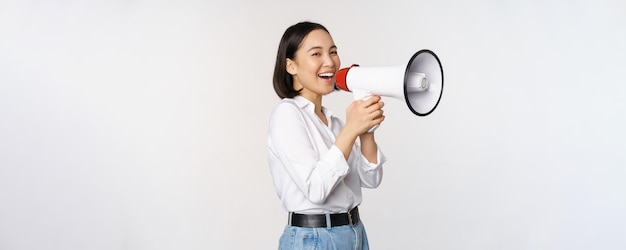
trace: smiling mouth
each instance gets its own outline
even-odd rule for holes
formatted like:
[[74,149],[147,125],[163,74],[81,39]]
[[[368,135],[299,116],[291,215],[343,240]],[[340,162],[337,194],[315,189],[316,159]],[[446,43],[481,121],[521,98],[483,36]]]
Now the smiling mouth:
[[330,72],[328,73],[322,73],[318,74],[318,77],[325,79],[332,79],[330,78],[334,77],[335,74]]

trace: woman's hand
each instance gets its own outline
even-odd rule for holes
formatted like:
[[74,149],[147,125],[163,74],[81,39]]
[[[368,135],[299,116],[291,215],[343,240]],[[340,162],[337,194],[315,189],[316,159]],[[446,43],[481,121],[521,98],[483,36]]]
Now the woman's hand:
[[344,129],[348,129],[358,136],[367,132],[372,127],[381,123],[385,118],[383,110],[384,104],[381,100],[380,96],[373,95],[368,98],[353,101],[346,109],[346,124]]
[[[335,144],[342,152],[345,158],[347,160],[357,137],[364,135],[365,143],[367,153],[372,150],[373,147],[375,154],[376,145],[372,134],[366,132],[372,127],[381,123],[385,117],[383,114],[382,108],[384,105],[379,96],[374,95],[365,100],[355,100],[346,108],[346,124],[335,140]],[[372,162],[376,161],[369,159],[376,156],[371,156],[370,152],[365,156]]]

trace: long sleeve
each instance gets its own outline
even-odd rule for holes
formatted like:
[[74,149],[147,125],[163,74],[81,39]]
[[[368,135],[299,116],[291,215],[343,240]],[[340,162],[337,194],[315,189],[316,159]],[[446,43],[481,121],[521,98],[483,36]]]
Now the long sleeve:
[[367,160],[361,153],[360,149],[357,145],[357,149],[354,153],[358,155],[358,171],[361,181],[361,186],[368,188],[376,188],[381,184],[383,175],[383,164],[387,161],[384,155],[378,147],[377,152],[377,164],[372,163]]
[[340,150],[333,145],[328,148],[321,148],[313,142],[316,140],[310,135],[315,132],[306,124],[306,118],[302,115],[297,106],[285,103],[282,105],[278,106],[272,116],[269,128],[269,136],[270,154],[275,155],[276,162],[270,164],[282,167],[292,181],[310,202],[318,204],[323,203],[336,185],[348,172],[349,167]]
[[274,186],[285,210],[292,212],[307,213],[333,213],[344,212],[360,204],[362,200],[361,187],[375,188],[382,182],[382,165],[385,161],[384,155],[378,150],[378,164],[369,163],[362,154],[356,141],[347,160],[342,153],[334,144],[336,138],[343,128],[343,121],[333,116],[330,110],[322,109],[328,120],[328,125],[324,124],[315,113],[313,104],[304,98],[299,96],[292,98],[285,98],[277,105],[271,114],[268,135],[268,161],[272,176]]

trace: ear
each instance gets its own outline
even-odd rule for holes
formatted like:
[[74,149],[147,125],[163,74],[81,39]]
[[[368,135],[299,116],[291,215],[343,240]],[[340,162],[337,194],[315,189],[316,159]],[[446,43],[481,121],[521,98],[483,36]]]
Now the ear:
[[289,74],[294,75],[298,74],[297,73],[297,67],[296,62],[288,58],[286,60],[286,70]]

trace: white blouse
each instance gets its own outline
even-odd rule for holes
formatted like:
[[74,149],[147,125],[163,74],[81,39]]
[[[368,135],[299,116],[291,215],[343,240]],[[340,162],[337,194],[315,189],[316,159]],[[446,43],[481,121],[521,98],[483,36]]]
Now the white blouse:
[[362,155],[358,139],[354,144],[351,153],[346,161],[342,153],[334,144],[335,139],[344,125],[340,119],[332,116],[332,112],[322,106],[322,111],[330,123],[327,127],[315,114],[313,103],[301,96],[292,98],[285,98],[276,106],[271,115],[269,126],[268,141],[268,161],[277,194],[282,203],[283,207],[286,211],[308,214],[331,213],[339,213],[344,212],[360,204],[362,200],[361,187],[372,188],[378,187],[382,180],[382,165],[386,160],[381,151],[377,150],[377,164],[371,163]]

